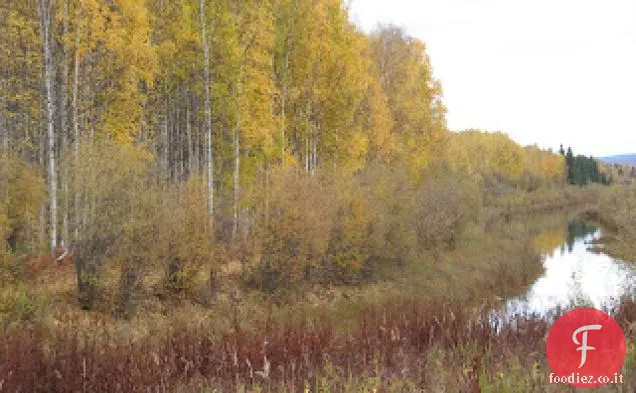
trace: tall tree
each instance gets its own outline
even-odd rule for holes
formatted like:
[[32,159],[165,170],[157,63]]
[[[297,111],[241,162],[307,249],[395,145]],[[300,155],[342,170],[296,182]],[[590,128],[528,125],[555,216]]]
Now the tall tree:
[[55,0],[39,0],[40,34],[42,38],[42,45],[44,64],[44,73],[46,92],[47,126],[48,156],[48,169],[50,228],[50,250],[53,255],[57,242],[57,190],[56,157],[55,140],[56,136],[55,129],[56,105],[54,89],[54,77],[55,79],[53,59],[54,58],[52,38],[52,29]]
[[575,183],[575,169],[574,167],[575,165],[573,153],[571,147],[568,147],[567,152],[565,156],[566,157],[567,175],[567,181],[570,185]]
[[204,70],[205,80],[204,84],[205,98],[205,103],[204,107],[205,113],[206,156],[207,177],[208,191],[208,208],[210,224],[210,228],[212,235],[214,232],[214,160],[213,151],[212,120],[212,111],[210,91],[211,78],[210,71],[210,46],[207,34],[207,20],[205,0],[200,0],[200,11],[201,33],[204,56]]
[[[60,98],[60,126],[61,134],[60,155],[65,152],[68,146],[69,133],[68,124],[68,92],[69,82],[68,78],[69,74],[69,46],[66,41],[70,38],[69,24],[69,0],[63,0],[62,13],[61,17],[63,27],[61,44],[62,50],[62,63],[61,72],[62,80]],[[62,230],[60,242],[63,248],[68,240],[69,230],[69,196],[68,169],[65,167],[61,177],[63,191],[62,224]]]
[[[255,173],[263,168],[274,152],[274,136],[275,123],[272,111],[272,102],[274,91],[272,53],[274,42],[274,20],[270,1],[256,1],[249,3],[233,1],[233,8],[237,38],[237,58],[238,72],[232,86],[236,110],[233,131],[234,159],[233,192],[233,236],[239,230],[242,176],[248,180],[254,180]],[[245,151],[249,151],[250,155],[242,159]]]
[[[80,23],[81,11],[81,7],[77,6],[76,13],[74,47],[73,83],[72,94],[72,113],[73,135],[73,166],[75,170],[74,176],[77,177],[79,161],[80,127],[79,122],[79,93],[81,57],[80,53],[81,33],[82,32]],[[80,190],[76,189],[74,192],[74,238],[75,242],[79,239],[80,217]]]
[[394,122],[394,129],[398,139],[403,160],[410,170],[415,181],[429,165],[433,158],[442,153],[446,144],[446,130],[444,116],[445,109],[441,102],[441,85],[433,79],[430,62],[424,43],[406,35],[403,30],[392,26],[381,26],[371,35],[372,57],[378,70],[380,82],[387,96]]

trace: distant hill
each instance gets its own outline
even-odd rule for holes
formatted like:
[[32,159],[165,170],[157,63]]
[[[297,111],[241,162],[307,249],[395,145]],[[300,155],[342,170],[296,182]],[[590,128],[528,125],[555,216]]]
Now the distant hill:
[[602,157],[598,158],[603,162],[612,164],[627,165],[636,166],[636,153],[631,154],[626,154],[610,156]]

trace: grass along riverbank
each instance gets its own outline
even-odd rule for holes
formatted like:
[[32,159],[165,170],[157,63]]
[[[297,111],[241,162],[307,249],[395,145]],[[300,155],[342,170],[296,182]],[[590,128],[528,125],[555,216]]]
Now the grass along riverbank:
[[[344,392],[377,391],[470,391],[479,385],[482,392],[532,391],[568,391],[546,385],[549,372],[543,352],[548,323],[528,316],[520,318],[518,330],[506,325],[499,336],[485,321],[485,310],[496,305],[495,299],[519,294],[543,272],[538,254],[554,249],[565,241],[568,214],[505,220],[491,227],[476,224],[467,229],[454,250],[429,251],[420,258],[363,286],[306,286],[280,300],[226,282],[214,303],[206,305],[187,299],[158,299],[149,295],[140,308],[145,311],[126,321],[98,312],[80,312],[72,303],[72,287],[60,292],[60,283],[44,285],[35,294],[28,319],[9,327],[1,338],[0,379],[9,391],[104,391],[235,392],[260,391],[283,392],[309,391]],[[632,370],[636,367],[632,324],[636,317],[636,306],[627,299],[615,313],[629,336],[630,344],[625,369],[627,388],[636,386]]]
[[595,241],[591,248],[598,252],[603,252],[613,257],[629,263],[636,262],[636,187],[630,184],[616,186],[603,190],[596,205],[588,205],[587,209],[581,212],[580,217],[585,220],[593,222],[602,228],[601,237]]
[[[486,310],[477,313],[469,312],[464,303],[438,299],[426,301],[395,302],[364,309],[360,314],[356,326],[345,334],[338,333],[331,322],[316,317],[296,323],[278,323],[270,319],[247,328],[224,333],[195,327],[167,332],[153,341],[145,340],[134,343],[116,343],[100,325],[85,331],[72,320],[68,321],[69,331],[58,331],[54,337],[41,326],[26,327],[0,337],[0,380],[5,391],[52,392],[103,391],[114,392],[348,392],[551,392],[572,391],[566,387],[546,385],[550,370],[545,360],[544,341],[549,328],[548,321],[522,316],[501,326],[499,334],[487,319]],[[627,392],[636,389],[636,339],[633,322],[636,318],[636,303],[626,300],[610,312],[621,325],[628,337],[627,358],[622,370],[626,384],[596,389],[602,392]]]

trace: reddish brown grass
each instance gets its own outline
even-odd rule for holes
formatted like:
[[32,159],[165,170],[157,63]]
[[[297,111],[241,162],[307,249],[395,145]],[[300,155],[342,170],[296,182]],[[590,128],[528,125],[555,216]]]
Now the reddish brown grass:
[[[0,392],[154,392],[172,391],[176,386],[200,386],[220,388],[224,391],[237,391],[238,386],[263,386],[269,391],[302,391],[307,381],[313,387],[328,365],[344,382],[349,375],[369,375],[384,381],[399,379],[415,381],[418,386],[427,386],[430,375],[431,350],[436,349],[445,352],[446,369],[470,386],[475,386],[478,370],[482,367],[487,370],[500,368],[514,358],[530,364],[543,361],[543,340],[549,328],[548,322],[527,317],[520,317],[497,328],[489,320],[487,310],[471,314],[461,303],[440,300],[427,303],[420,301],[380,306],[364,310],[355,329],[346,333],[336,334],[333,326],[319,320],[307,320],[301,323],[280,325],[268,320],[248,331],[238,330],[222,334],[198,331],[176,331],[152,343],[148,340],[140,343],[116,343],[97,328],[88,333],[79,334],[79,328],[47,334],[43,327],[36,325],[17,330],[0,337]],[[625,300],[613,313],[623,326],[636,319],[636,303]],[[460,371],[465,368],[474,369],[468,380]],[[335,391],[343,390],[336,382]]]
[[59,247],[55,249],[55,256],[48,254],[43,254],[36,257],[30,257],[25,260],[25,277],[29,280],[34,280],[43,275],[54,274],[60,272],[68,273],[73,267],[73,256],[66,250]]

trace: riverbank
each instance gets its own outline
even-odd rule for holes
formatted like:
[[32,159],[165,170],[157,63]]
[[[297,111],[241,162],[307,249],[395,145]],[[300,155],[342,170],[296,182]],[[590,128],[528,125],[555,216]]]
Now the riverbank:
[[602,229],[601,237],[592,245],[595,251],[604,253],[612,257],[629,263],[636,261],[636,210],[632,206],[636,207],[636,187],[623,185],[605,189],[600,197],[596,206],[590,206],[579,215],[583,219],[598,224]]
[[[134,344],[116,343],[98,327],[89,332],[78,333],[80,329],[57,333],[53,340],[44,339],[48,333],[36,326],[22,329],[0,338],[0,380],[7,391],[45,391],[66,392],[89,391],[130,392],[164,391],[185,393],[210,392],[428,392],[450,391],[473,392],[560,392],[572,389],[547,384],[550,369],[545,360],[544,340],[549,328],[547,321],[525,316],[516,319],[514,328],[509,322],[501,326],[498,334],[487,318],[487,307],[476,314],[468,311],[463,303],[439,299],[376,305],[362,312],[355,327],[346,334],[337,334],[332,323],[315,317],[297,324],[280,324],[270,320],[249,329],[220,334],[215,331],[194,328],[170,332],[151,343],[145,340]],[[611,312],[627,334],[627,358],[622,370],[625,384],[596,389],[601,392],[632,391],[636,386],[636,338],[632,323],[636,318],[636,302],[625,300]]]
[[[4,327],[8,331],[18,329],[24,324],[42,324],[53,330],[70,330],[76,327],[65,326],[68,320],[80,321],[84,329],[90,330],[91,326],[101,324],[112,338],[123,341],[136,341],[194,324],[202,328],[223,332],[232,331],[237,325],[245,329],[263,320],[268,312],[276,321],[295,321],[320,315],[322,319],[327,319],[343,330],[355,325],[360,311],[377,304],[415,299],[446,298],[463,303],[468,307],[476,306],[484,301],[518,295],[543,272],[539,253],[546,248],[554,247],[565,239],[563,219],[521,220],[501,224],[487,232],[482,225],[475,225],[467,229],[455,249],[423,252],[419,259],[384,272],[371,282],[357,286],[305,284],[279,297],[241,286],[239,278],[223,277],[213,302],[203,302],[196,298],[158,297],[149,292],[140,301],[138,313],[129,319],[118,319],[99,310],[91,312],[80,311],[75,299],[74,276],[53,277],[31,292],[31,298],[19,297],[12,315],[14,322]],[[553,234],[546,239],[545,232]]]
[[[426,251],[421,258],[384,274],[374,281],[360,286],[305,286],[281,299],[224,282],[213,304],[203,304],[190,299],[158,298],[148,294],[140,308],[144,312],[124,321],[99,312],[81,312],[73,303],[72,288],[58,293],[59,297],[44,298],[46,290],[38,294],[31,306],[25,302],[28,319],[8,327],[8,333],[0,338],[0,365],[0,378],[10,390],[77,391],[78,387],[89,390],[116,391],[118,382],[124,391],[161,390],[179,392],[247,391],[304,392],[306,384],[312,392],[407,391],[439,391],[440,385],[451,391],[464,391],[479,382],[482,391],[568,391],[556,389],[546,390],[548,369],[543,351],[547,322],[529,316],[522,318],[520,330],[505,325],[501,336],[484,323],[484,314],[502,299],[519,295],[543,272],[539,254],[555,249],[566,241],[568,212],[557,214],[524,216],[519,213],[488,227],[486,213],[480,222],[466,228],[453,250]],[[633,325],[636,309],[633,301],[626,300],[615,312],[630,340],[625,372],[628,390],[636,385],[636,360]],[[76,369],[84,370],[81,375],[73,374]]]

